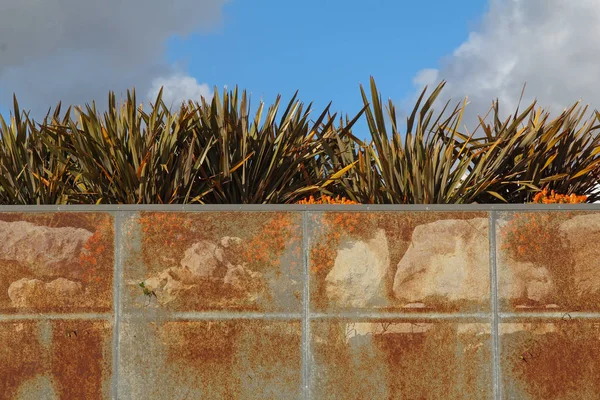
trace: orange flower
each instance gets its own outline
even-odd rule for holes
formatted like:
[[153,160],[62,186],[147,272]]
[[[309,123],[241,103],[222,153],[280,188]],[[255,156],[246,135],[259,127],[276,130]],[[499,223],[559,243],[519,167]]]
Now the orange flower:
[[533,202],[543,204],[574,204],[583,203],[588,200],[586,195],[578,196],[574,194],[567,195],[563,194],[558,194],[552,189],[548,195],[548,189],[543,189],[534,196]]
[[337,196],[336,198],[330,197],[332,196],[322,195],[317,201],[312,195],[307,199],[299,200],[298,204],[303,204],[307,205],[312,204],[359,204],[356,202],[348,199],[344,197]]

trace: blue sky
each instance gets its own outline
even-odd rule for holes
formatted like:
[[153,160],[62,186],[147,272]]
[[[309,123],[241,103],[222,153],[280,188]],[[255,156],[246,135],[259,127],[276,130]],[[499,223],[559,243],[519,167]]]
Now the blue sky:
[[[374,76],[384,96],[400,99],[414,91],[412,78],[422,68],[436,67],[443,56],[448,54],[467,38],[470,27],[476,24],[486,7],[486,0],[464,0],[460,2],[427,2],[376,0],[369,2],[350,0],[311,0],[295,2],[269,0],[251,1],[234,0],[223,6],[221,22],[214,28],[182,37],[177,35],[168,38],[164,56],[169,63],[178,65],[191,76],[211,87],[215,85],[222,91],[224,84],[231,88],[236,85],[251,92],[253,105],[263,98],[269,105],[280,92],[284,101],[289,99],[297,89],[300,98],[304,103],[315,102],[315,114],[333,100],[332,110],[353,115],[362,107],[358,83],[368,84],[370,75]],[[0,112],[6,116],[8,96],[4,96]],[[22,100],[21,107],[29,107]],[[53,101],[45,107],[54,106]],[[107,87],[102,97],[109,91]]]
[[427,2],[376,0],[369,3],[355,0],[309,0],[302,2],[285,2],[273,0],[263,0],[255,2],[233,2],[225,6],[222,26],[210,34],[196,34],[186,38],[172,38],[169,42],[168,57],[171,62],[184,62],[189,74],[213,85],[245,88],[252,93],[253,103],[262,98],[268,103],[273,101],[278,93],[282,93],[282,100],[289,99],[297,89],[300,99],[307,103],[313,100],[316,114],[332,101],[332,111],[355,115],[362,106],[359,84],[369,85],[369,77],[373,75],[383,95],[398,100],[414,92],[412,79],[420,69],[438,66],[440,58],[448,54],[467,38],[470,26],[475,25],[487,6],[483,0],[469,0],[458,2]]
[[[392,98],[400,112],[409,110],[424,84],[435,85],[442,79],[447,81],[442,100],[451,97],[456,103],[466,96],[470,97],[464,124],[472,126],[477,114],[484,115],[494,99],[499,98],[501,113],[507,116],[515,110],[524,83],[528,84],[523,103],[535,100],[555,114],[579,99],[595,108],[600,102],[596,81],[600,73],[600,2],[590,0],[574,2],[559,0],[437,0],[428,2],[381,0],[362,2],[354,0],[308,0],[301,2],[266,0],[142,0],[90,2],[60,0],[61,8],[44,2],[15,2],[0,6],[0,113],[7,116],[15,91],[22,107],[30,110],[37,120],[60,100],[65,104],[84,104],[95,100],[101,110],[111,89],[121,96],[134,85],[141,103],[154,99],[160,85],[165,87],[165,100],[174,102],[211,94],[213,86],[248,89],[254,106],[261,98],[269,105],[279,92],[286,103],[297,89],[303,103],[314,102],[314,116],[332,100],[332,111],[355,115],[362,107],[359,84],[368,85],[370,75],[374,76],[384,99]],[[355,130],[356,135],[367,138],[364,121]]]

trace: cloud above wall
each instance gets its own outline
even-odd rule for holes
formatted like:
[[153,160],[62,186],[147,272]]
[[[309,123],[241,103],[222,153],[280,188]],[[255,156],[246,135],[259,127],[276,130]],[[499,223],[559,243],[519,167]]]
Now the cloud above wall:
[[[227,0],[175,0],[168,2],[156,0],[129,0],[125,2],[114,0],[97,1],[59,0],[22,0],[0,2],[0,106],[10,107],[15,92],[22,108],[31,109],[33,116],[45,115],[49,107],[54,107],[60,100],[65,104],[84,104],[95,100],[98,106],[105,104],[109,90],[116,91],[117,97],[126,95],[126,90],[135,85],[138,100],[146,102],[157,84],[163,82],[170,85],[169,94],[176,101],[180,96],[208,94],[206,86],[187,76],[166,61],[164,56],[167,40],[176,35],[183,36],[216,28],[221,23],[222,9]],[[177,90],[186,91],[178,95]]]
[[[499,98],[500,112],[505,118],[514,112],[525,83],[526,87],[521,105],[528,104],[537,97],[538,105],[549,109],[553,115],[557,115],[578,100],[582,100],[582,104],[590,104],[591,108],[600,108],[600,3],[596,0],[580,0],[572,2],[561,0],[490,0],[488,9],[477,28],[470,33],[468,39],[440,62],[440,67],[436,69],[427,68],[418,72],[412,81],[419,94],[424,86],[429,84],[429,91],[442,79],[448,82],[442,94],[443,101],[452,98],[452,106],[468,95],[469,103],[464,121],[470,129],[476,127],[476,115],[486,115],[494,99]],[[416,98],[415,93],[402,104],[412,107]]]
[[195,78],[179,73],[174,73],[171,75],[159,77],[153,80],[151,87],[148,92],[147,96],[153,104],[162,86],[163,89],[162,98],[167,107],[178,107],[182,102],[191,99],[195,102],[200,102],[201,96],[208,100],[212,99],[212,92],[210,88],[207,84],[198,82]]

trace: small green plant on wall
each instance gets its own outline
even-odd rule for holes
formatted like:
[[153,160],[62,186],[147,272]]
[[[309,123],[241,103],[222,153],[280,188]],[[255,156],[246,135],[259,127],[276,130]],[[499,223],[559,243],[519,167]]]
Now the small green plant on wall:
[[140,282],[138,285],[142,288],[143,294],[149,298],[149,301],[153,295],[156,299],[157,297],[157,296],[154,290],[150,290],[148,287],[147,288],[144,282]]

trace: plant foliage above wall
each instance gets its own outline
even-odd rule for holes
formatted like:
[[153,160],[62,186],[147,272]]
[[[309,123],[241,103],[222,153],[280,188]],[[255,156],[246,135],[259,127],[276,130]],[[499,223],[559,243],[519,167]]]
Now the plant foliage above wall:
[[[585,118],[587,109],[575,104],[553,119],[533,102],[521,112],[501,120],[497,101],[476,128],[466,130],[462,122],[466,101],[451,108],[446,104],[439,112],[432,107],[446,84],[441,82],[429,95],[425,88],[401,130],[392,101],[385,105],[372,77],[369,91],[360,88],[365,107],[354,116],[342,118],[330,114],[328,105],[324,110],[313,110],[312,103],[305,107],[295,96],[284,106],[280,97],[268,108],[262,103],[252,112],[246,91],[216,91],[212,100],[188,101],[172,113],[162,100],[162,91],[146,113],[136,102],[135,90],[128,92],[126,101],[118,105],[114,93],[110,92],[108,111],[100,115],[94,104],[67,110],[61,116],[61,103],[39,124],[20,110],[16,97],[9,122],[0,116],[0,204],[169,204],[173,203],[232,204],[296,203],[305,199],[343,196],[351,202],[380,204],[521,203],[531,201],[542,188],[563,194],[586,196],[588,203],[598,200],[597,186],[600,175],[600,112]],[[370,141],[361,141],[351,129],[360,118],[366,118]]]

